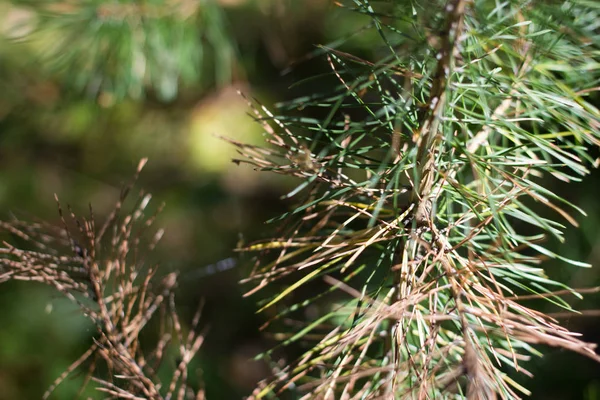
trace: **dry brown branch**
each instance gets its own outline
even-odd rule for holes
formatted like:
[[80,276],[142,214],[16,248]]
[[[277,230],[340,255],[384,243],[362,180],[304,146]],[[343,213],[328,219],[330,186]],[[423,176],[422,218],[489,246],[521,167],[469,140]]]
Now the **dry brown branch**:
[[[124,212],[125,203],[134,183],[146,162],[145,158],[139,164],[132,182],[124,187],[114,208],[100,228],[96,230],[96,220],[91,208],[88,218],[78,218],[69,205],[66,214],[56,196],[62,230],[43,223],[28,224],[20,221],[0,222],[0,228],[24,241],[35,250],[17,248],[5,242],[0,250],[0,283],[10,280],[18,280],[43,283],[53,287],[79,306],[81,313],[92,321],[97,330],[90,348],[68,367],[47,390],[43,397],[48,399],[58,386],[75,370],[89,364],[84,384],[95,382],[97,390],[107,393],[111,398],[160,400],[173,398],[182,399],[188,396],[203,398],[203,390],[194,391],[187,385],[187,368],[204,341],[204,333],[197,334],[200,313],[195,314],[189,333],[185,339],[175,308],[173,291],[176,287],[177,273],[166,274],[161,280],[155,279],[157,269],[144,266],[144,255],[152,250],[162,235],[162,230],[151,232],[156,213],[146,211],[152,197],[142,193],[129,211]],[[172,331],[176,334],[180,360],[169,386],[164,388],[155,373],[165,358],[166,349],[172,342]],[[161,330],[153,348],[141,347],[139,340],[140,334],[159,309],[167,312]],[[101,363],[105,365],[110,374],[102,376],[98,367]]]

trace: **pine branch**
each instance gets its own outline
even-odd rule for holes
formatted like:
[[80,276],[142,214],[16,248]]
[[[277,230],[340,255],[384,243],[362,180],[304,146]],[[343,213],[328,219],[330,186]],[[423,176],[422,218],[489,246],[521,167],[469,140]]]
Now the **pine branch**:
[[[68,206],[68,215],[56,198],[63,227],[59,228],[43,223],[30,223],[18,221],[0,222],[0,227],[23,240],[35,250],[17,248],[7,243],[0,250],[0,283],[12,280],[39,282],[54,288],[79,307],[81,313],[93,323],[97,331],[90,347],[61,374],[44,394],[43,399],[49,398],[59,385],[76,370],[89,364],[81,391],[92,381],[96,383],[96,389],[116,398],[137,399],[183,399],[186,395],[203,396],[203,390],[194,391],[188,384],[187,368],[204,341],[206,331],[196,332],[200,313],[194,317],[189,334],[185,338],[176,312],[173,293],[177,283],[177,273],[168,274],[159,281],[154,280],[156,269],[144,267],[145,254],[152,250],[162,235],[162,229],[148,236],[156,216],[145,211],[152,197],[142,193],[133,208],[121,216],[126,199],[146,161],[140,162],[133,181],[124,188],[112,212],[97,231],[95,218],[90,205],[90,217],[81,219]],[[164,390],[156,372],[165,360],[164,353],[173,333],[177,336],[179,362],[169,385]],[[153,351],[140,344],[140,336],[159,309],[169,317],[163,324],[163,334],[157,340]],[[102,373],[103,365],[108,373]]]
[[[569,349],[599,361],[594,344],[582,342],[549,317],[520,303],[530,294],[571,310],[560,294],[574,291],[546,277],[540,265],[545,257],[554,257],[576,266],[586,265],[553,253],[541,244],[548,234],[562,241],[562,224],[527,206],[526,197],[548,207],[569,223],[577,222],[563,206],[571,204],[538,182],[545,173],[570,182],[587,173],[586,145],[597,145],[600,112],[578,94],[598,77],[595,69],[587,79],[554,75],[551,69],[578,63],[564,55],[578,52],[588,65],[597,65],[597,34],[585,29],[585,22],[595,14],[584,6],[572,4],[570,11],[561,21],[576,33],[563,41],[546,28],[557,9],[554,5],[455,1],[436,2],[407,16],[402,5],[354,1],[352,11],[369,18],[387,56],[367,62],[326,45],[321,47],[338,85],[335,91],[282,104],[278,113],[254,108],[273,148],[267,150],[235,143],[241,154],[258,169],[295,176],[303,181],[288,197],[306,193],[294,210],[281,217],[285,229],[274,240],[255,243],[241,250],[261,252],[255,272],[245,281],[258,283],[248,293],[256,294],[283,277],[292,283],[262,303],[261,310],[277,308],[272,323],[303,307],[316,303],[328,311],[285,338],[281,345],[310,341],[302,358],[275,368],[275,378],[260,385],[252,398],[275,397],[286,389],[311,398],[425,398],[443,396],[515,399],[528,392],[504,373],[506,367],[530,375],[523,365],[535,351],[530,345],[541,344]],[[288,298],[301,287],[322,278],[332,288],[295,304]],[[286,114],[294,108],[326,107],[331,111],[323,120],[296,118]],[[325,298],[336,289],[351,297],[344,302],[328,305]],[[537,233],[529,236],[520,232],[526,223]],[[362,110],[362,121],[352,115],[355,108]],[[299,136],[311,145],[300,145]]]

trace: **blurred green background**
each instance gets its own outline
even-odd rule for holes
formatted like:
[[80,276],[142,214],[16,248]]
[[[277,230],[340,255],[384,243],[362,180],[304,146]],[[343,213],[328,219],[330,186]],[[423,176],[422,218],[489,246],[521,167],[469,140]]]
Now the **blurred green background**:
[[[325,0],[256,0],[111,2],[105,1],[59,2],[0,1],[0,218],[35,216],[53,223],[60,223],[53,194],[82,214],[91,202],[97,216],[105,215],[118,197],[121,183],[130,179],[140,158],[150,158],[137,187],[153,193],[155,205],[167,203],[157,223],[167,231],[153,258],[167,271],[182,270],[178,298],[183,318],[189,320],[201,297],[208,302],[202,319],[212,327],[198,359],[209,399],[239,399],[270,373],[264,364],[251,361],[253,356],[274,344],[258,328],[266,316],[256,315],[255,298],[243,298],[245,288],[237,282],[248,274],[249,265],[231,250],[239,243],[269,236],[276,228],[263,223],[289,207],[280,199],[296,182],[230,163],[236,152],[219,135],[250,143],[262,143],[261,126],[251,120],[246,101],[237,94],[239,90],[269,106],[278,101],[326,89],[319,81],[291,87],[294,82],[328,71],[326,60],[306,58],[320,44],[330,43],[359,29],[365,21]],[[10,281],[0,287],[0,399],[38,399],[59,374],[89,346],[94,331],[66,300],[41,285]],[[547,358],[530,362],[534,380],[520,379],[540,399],[600,399],[600,366],[575,355],[546,348]],[[566,186],[550,183],[589,214],[580,218],[580,229],[569,227],[566,244],[555,244],[557,253],[597,265],[600,260],[600,174],[596,171],[582,183]],[[547,262],[548,274],[576,288],[600,285],[599,269],[577,269],[556,261]],[[600,342],[598,316],[564,318],[566,326],[582,333],[588,341]],[[377,38],[358,35],[344,45],[343,50],[370,59],[376,58]],[[83,377],[75,375],[60,386],[53,398],[73,398]],[[600,296],[592,294],[575,303],[578,309],[600,309]],[[209,266],[232,256],[239,260],[235,267],[215,274]],[[560,311],[540,303],[544,311]]]

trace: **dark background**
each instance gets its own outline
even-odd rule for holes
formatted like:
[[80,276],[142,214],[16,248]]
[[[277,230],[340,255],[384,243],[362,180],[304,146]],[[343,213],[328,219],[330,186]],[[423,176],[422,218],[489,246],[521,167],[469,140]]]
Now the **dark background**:
[[[326,89],[319,81],[289,88],[291,84],[329,69],[324,59],[302,60],[319,45],[335,40],[359,26],[355,15],[337,10],[329,1],[229,0],[214,3],[223,18],[215,25],[227,33],[223,44],[207,33],[206,49],[192,47],[186,51],[203,51],[203,66],[179,81],[176,93],[167,93],[149,83],[141,91],[120,92],[116,86],[92,86],[77,74],[88,67],[84,44],[74,41],[53,54],[52,45],[66,30],[52,24],[53,15],[46,18],[35,5],[0,1],[0,219],[33,216],[59,224],[54,193],[82,214],[91,202],[98,217],[106,213],[118,198],[121,183],[130,179],[140,158],[150,158],[137,186],[154,194],[153,204],[167,203],[157,223],[167,231],[153,258],[162,265],[163,271],[180,270],[182,275],[177,295],[183,319],[190,319],[201,297],[207,301],[203,319],[212,328],[198,359],[209,399],[236,399],[250,392],[257,380],[267,377],[268,369],[251,358],[274,344],[258,330],[265,316],[256,315],[256,297],[243,298],[246,288],[237,282],[248,274],[249,264],[232,251],[236,244],[268,236],[276,227],[263,224],[289,207],[280,199],[296,182],[233,164],[234,148],[214,135],[221,135],[245,142],[261,143],[261,127],[247,116],[249,108],[237,89],[269,106],[278,101]],[[0,399],[38,399],[55,378],[90,345],[93,329],[65,299],[41,285],[13,281],[0,287]],[[600,367],[583,357],[545,348],[546,358],[532,360],[527,367],[536,375],[533,380],[519,379],[539,399],[600,399]],[[600,259],[600,218],[599,195],[600,173],[596,171],[582,182],[565,186],[553,181],[548,184],[587,212],[587,217],[579,216],[580,228],[568,227],[566,244],[555,244],[554,252],[596,265]],[[600,285],[598,269],[581,269],[556,261],[546,262],[549,276],[576,288]],[[564,319],[565,325],[594,343],[600,341],[600,326],[595,316]],[[374,37],[359,37],[344,49],[362,56],[373,56]],[[54,398],[72,398],[82,378],[76,374],[59,388]],[[592,294],[581,300],[573,299],[576,309],[599,309],[600,296]],[[235,256],[238,265],[223,272],[209,273],[211,265]],[[67,68],[54,62],[52,58],[71,51],[80,56]],[[107,57],[106,68],[114,68],[120,59]],[[560,311],[542,303],[538,306],[549,312]],[[116,26],[113,35],[122,34]],[[292,72],[284,71],[294,63]],[[83,30],[82,36],[94,34]]]

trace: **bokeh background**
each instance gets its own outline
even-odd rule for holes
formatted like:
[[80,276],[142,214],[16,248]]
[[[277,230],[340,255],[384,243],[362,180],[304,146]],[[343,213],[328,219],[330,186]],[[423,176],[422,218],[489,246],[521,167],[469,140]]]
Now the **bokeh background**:
[[[269,336],[258,331],[264,317],[255,313],[256,298],[242,296],[248,288],[238,283],[250,270],[245,259],[232,251],[238,244],[269,236],[276,227],[264,223],[290,206],[280,199],[296,182],[231,163],[236,151],[218,136],[251,143],[262,143],[261,126],[251,120],[247,103],[237,92],[256,98],[269,107],[281,100],[326,90],[321,81],[302,80],[329,71],[326,61],[311,55],[322,45],[350,36],[363,22],[356,15],[339,9],[329,0],[256,0],[112,2],[93,0],[82,2],[53,1],[35,2],[0,0],[0,219],[35,217],[59,224],[54,194],[83,214],[91,202],[97,216],[107,213],[118,197],[121,184],[130,179],[140,158],[150,158],[137,186],[153,194],[153,204],[167,203],[157,222],[167,231],[153,258],[166,273],[178,269],[182,277],[177,295],[183,318],[190,318],[201,298],[207,299],[203,319],[212,328],[197,360],[209,399],[240,399],[270,372],[252,357],[274,344]],[[89,345],[94,331],[66,300],[41,285],[12,281],[0,286],[0,399],[36,399]],[[600,399],[600,366],[582,357],[546,348],[546,357],[528,364],[536,378],[519,380],[533,390],[532,399]],[[568,227],[566,244],[554,244],[555,252],[600,266],[600,174],[596,171],[582,182],[563,187],[558,181],[548,183],[588,213],[579,217],[580,228]],[[555,260],[545,263],[549,276],[576,288],[600,286],[600,269],[578,269]],[[570,329],[582,332],[587,341],[600,342],[599,316],[561,318]],[[357,34],[342,49],[368,59],[376,59],[378,38]],[[73,399],[82,378],[76,375],[59,387],[54,398]],[[600,309],[600,295],[590,294],[583,300],[572,299],[579,309]],[[235,267],[219,268],[223,260],[236,259]],[[540,302],[539,307],[549,312],[560,311]]]

